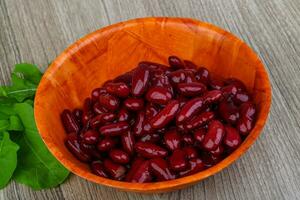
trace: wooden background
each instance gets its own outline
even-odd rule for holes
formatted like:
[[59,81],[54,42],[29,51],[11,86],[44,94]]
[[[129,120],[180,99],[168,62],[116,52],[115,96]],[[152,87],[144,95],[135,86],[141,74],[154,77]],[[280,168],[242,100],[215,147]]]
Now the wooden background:
[[295,0],[0,0],[0,84],[8,84],[11,71],[15,63],[26,62],[38,64],[43,69],[64,49],[79,38],[90,32],[107,25],[132,18],[148,16],[178,16],[191,17],[212,23],[230,31],[246,41],[259,55],[268,69],[273,91],[273,100],[272,107],[268,122],[263,133],[258,140],[244,156],[232,165],[216,175],[205,180],[190,188],[170,193],[150,195],[144,195],[122,192],[91,183],[73,175],[61,186],[52,190],[34,191],[27,187],[13,182],[7,187],[0,191],[0,200],[31,199],[60,199],[105,199],[109,200],[124,199],[142,199],[146,200],[159,199],[247,199],[300,199],[300,35],[300,0]]

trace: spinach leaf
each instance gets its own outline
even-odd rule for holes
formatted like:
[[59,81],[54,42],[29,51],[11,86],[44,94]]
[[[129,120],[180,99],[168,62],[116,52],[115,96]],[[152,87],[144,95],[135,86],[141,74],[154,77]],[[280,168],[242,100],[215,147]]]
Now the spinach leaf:
[[60,184],[67,178],[69,173],[52,155],[47,149],[42,140],[37,130],[34,118],[33,110],[32,106],[26,103],[18,103],[13,106],[15,111],[19,116],[23,124],[25,130],[16,140],[20,147],[18,154],[18,165],[16,169],[14,174],[14,178],[17,182],[25,184],[35,189],[42,189],[47,188],[54,187]]
[[13,74],[36,85],[39,83],[42,76],[42,74],[38,68],[38,67],[32,64],[24,63],[20,63],[22,64],[16,64],[14,69]]
[[11,131],[23,131],[24,129],[23,125],[18,116],[14,115],[11,115],[9,118],[9,125],[8,130]]
[[1,166],[0,175],[0,189],[4,188],[10,180],[17,165],[17,152],[19,148],[19,146],[10,140],[9,134],[6,132],[0,132],[0,168]]
[[7,130],[9,126],[9,120],[0,120],[0,132],[3,131]]

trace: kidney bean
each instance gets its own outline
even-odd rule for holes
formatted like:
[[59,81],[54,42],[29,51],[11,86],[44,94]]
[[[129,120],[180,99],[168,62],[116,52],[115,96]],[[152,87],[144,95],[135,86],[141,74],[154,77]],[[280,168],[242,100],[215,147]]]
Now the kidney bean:
[[182,177],[194,174],[201,171],[205,169],[205,165],[203,161],[199,158],[193,158],[189,160],[189,168],[184,171],[179,172],[180,177]]
[[131,72],[126,72],[126,73],[119,76],[114,79],[113,82],[118,83],[118,82],[122,82],[128,85],[131,85],[133,71],[129,71]]
[[209,82],[209,87],[214,90],[220,90],[224,85],[224,84],[221,80],[217,79],[210,79]]
[[200,144],[202,143],[206,134],[206,132],[204,128],[199,128],[201,129],[197,129],[194,133],[193,135],[195,140]]
[[135,123],[133,127],[133,134],[136,136],[140,136],[144,134],[143,130],[144,128],[145,116],[145,112],[143,111],[141,111],[137,114],[137,118]]
[[118,117],[117,118],[119,122],[126,121],[128,121],[130,117],[129,112],[127,109],[123,108],[121,108],[118,114]]
[[252,129],[254,125],[255,116],[256,112],[255,106],[251,103],[249,102],[245,102],[247,103],[243,103],[240,107],[240,119],[238,120],[236,128],[237,128],[241,135],[247,135]]
[[235,104],[237,105],[241,105],[242,103],[249,102],[251,100],[249,95],[248,93],[244,91],[239,91],[241,92],[236,92],[238,93],[234,96],[233,97],[232,99]]
[[96,144],[99,138],[99,133],[97,131],[91,130],[86,131],[83,135],[83,142],[87,144]]
[[88,154],[93,158],[91,159],[98,159],[98,160],[103,158],[99,151],[97,150],[95,145],[89,144],[87,144],[83,142],[80,143],[80,148],[83,149],[81,150]]
[[148,68],[151,72],[159,70],[163,72],[166,72],[169,68],[168,66],[161,64],[147,61],[143,61],[139,63],[138,66],[140,67],[144,67]]
[[151,182],[152,178],[151,174],[150,173],[150,162],[149,160],[145,160],[138,166],[135,172],[134,172],[130,181],[133,182],[140,183]]
[[219,114],[227,123],[231,124],[235,124],[239,118],[239,112],[238,108],[231,103],[229,102],[223,101],[219,104],[218,108],[218,112]]
[[150,124],[153,129],[160,129],[167,125],[175,116],[177,112],[179,109],[179,101],[175,100],[172,100],[155,116],[149,121]]
[[240,134],[243,135],[248,135],[249,133],[252,129],[254,125],[254,121],[249,119],[245,117],[241,117],[238,121],[236,127]]
[[146,90],[148,87],[150,76],[150,71],[146,67],[140,66],[133,72],[132,79],[132,87],[131,92],[133,95],[138,97],[143,95],[143,94]]
[[237,87],[234,85],[226,85],[228,86],[224,86],[221,90],[223,96],[226,100],[230,99],[236,95],[238,91]]
[[136,152],[140,154],[142,156],[146,158],[152,158],[161,157],[165,157],[168,153],[165,149],[154,144],[149,142],[140,142],[140,141],[135,144],[135,148]]
[[146,98],[148,101],[153,103],[165,105],[166,104],[172,99],[172,94],[168,89],[161,86],[157,86],[149,89],[146,95]]
[[101,105],[107,109],[113,111],[117,109],[118,109],[119,105],[119,99],[112,95],[108,94],[101,94],[99,97],[99,101],[100,105]]
[[188,159],[193,159],[198,157],[198,153],[196,149],[192,146],[187,146],[182,149],[184,151],[187,158]]
[[122,146],[125,151],[129,154],[133,154],[134,152],[134,148],[135,140],[133,135],[131,131],[128,131],[127,133],[121,136]]
[[184,151],[180,149],[176,149],[169,158],[169,163],[172,170],[176,171],[176,172],[185,170],[188,167],[188,163],[186,159],[186,156]]
[[205,136],[202,142],[202,145],[205,150],[210,151],[217,149],[218,146],[220,145],[225,134],[225,130],[223,125],[220,121],[216,120],[214,120],[210,122],[208,129],[208,131]]
[[237,130],[234,128],[230,126],[225,126],[225,131],[226,133],[224,139],[224,144],[232,150],[237,148],[241,143],[241,138]]
[[102,126],[103,127],[100,127],[99,131],[102,135],[107,136],[114,136],[121,135],[127,131],[129,130],[129,124],[126,122],[118,122],[114,123]]
[[199,98],[195,98],[187,102],[182,108],[177,115],[177,120],[176,118],[177,124],[180,124],[189,119],[190,119],[198,113],[203,107],[203,102],[204,102],[202,97],[197,97]]
[[112,149],[109,153],[110,158],[115,162],[121,164],[125,164],[129,162],[130,158],[128,154],[124,151],[119,149]]
[[169,79],[172,85],[173,84],[175,86],[179,83],[184,83],[186,80],[186,71],[182,70],[177,70],[175,71],[174,71],[169,74],[168,75]]
[[216,103],[220,101],[221,99],[222,101],[222,92],[219,90],[212,90],[207,92],[202,96],[204,103],[204,104],[209,105],[213,103]]
[[144,100],[139,98],[128,98],[124,101],[124,105],[126,109],[133,111],[137,111],[141,110],[144,106]]
[[145,112],[146,118],[149,119],[153,118],[159,111],[159,109],[155,104],[149,103],[146,105]]
[[154,174],[158,181],[162,181],[171,180],[176,178],[176,176],[170,169],[167,162],[164,159],[160,158],[155,158],[150,160],[150,171]]
[[[153,129],[149,123],[148,120],[145,120],[143,124],[143,131],[142,131],[144,136],[144,134],[154,133],[153,132],[154,130]],[[162,129],[158,130],[156,130],[158,133],[160,133],[158,132]]]
[[176,56],[169,56],[168,61],[170,66],[175,69],[179,69],[184,68],[184,65],[180,58],[179,58]]
[[68,133],[72,133],[73,132],[78,133],[80,129],[80,127],[74,116],[71,112],[70,110],[65,109],[61,114],[61,120],[66,132]]
[[222,155],[224,152],[224,147],[221,145],[219,145],[216,149],[209,152],[212,156],[218,157]]
[[182,139],[183,143],[186,145],[192,145],[194,142],[193,137],[189,134],[184,134],[181,139]]
[[95,129],[99,127],[101,125],[106,124],[104,123],[113,121],[116,117],[117,116],[113,113],[104,113],[96,116],[91,119],[90,124],[91,128]]
[[144,142],[155,143],[157,142],[161,139],[160,134],[154,133],[150,133],[143,135],[140,139],[139,141]]
[[91,94],[91,98],[92,102],[97,102],[99,98],[100,94],[103,94],[107,92],[105,88],[97,88],[93,90]]
[[91,169],[92,173],[96,174],[95,175],[103,177],[108,178],[108,175],[105,170],[102,162],[100,161],[93,161],[91,164]]
[[185,82],[188,83],[197,83],[197,81],[195,77],[194,71],[189,69],[185,69],[186,78]]
[[97,115],[105,113],[109,112],[108,111],[108,110],[102,106],[99,102],[96,102],[93,106],[93,112]]
[[196,80],[206,85],[208,85],[209,81],[210,78],[208,69],[204,67],[200,67],[196,73],[196,77],[195,75]]
[[72,113],[72,114],[77,122],[78,125],[81,126],[82,126],[82,119],[83,111],[80,109],[74,109]]
[[110,83],[106,85],[106,88],[107,92],[111,94],[119,97],[124,98],[129,96],[130,90],[129,88],[125,83],[121,82],[112,82],[114,83]]
[[201,83],[192,82],[190,83],[179,83],[177,86],[179,93],[183,95],[188,97],[192,97],[195,96],[200,95],[206,91],[206,87],[205,85]]
[[172,129],[168,131],[164,134],[164,140],[169,150],[174,151],[176,149],[180,148],[181,144],[181,138],[179,134],[178,134],[176,129]]
[[183,63],[184,61],[184,67],[185,69],[189,69],[196,70],[197,68],[197,67],[193,62],[188,60],[184,60]]
[[254,120],[255,118],[256,110],[254,104],[250,102],[245,102],[247,103],[243,103],[240,107],[239,110],[240,110],[239,112],[242,118],[243,117],[244,117],[250,120]]
[[187,128],[189,130],[196,129],[194,128],[200,127],[206,124],[210,121],[215,118],[215,116],[214,112],[202,112],[202,113],[192,119],[186,123],[185,128]]
[[107,151],[115,147],[116,143],[116,140],[113,139],[109,137],[105,137],[105,138],[99,141],[97,145],[97,148],[98,150],[104,152],[102,151]]
[[134,161],[133,161],[129,170],[127,174],[126,175],[125,179],[127,182],[131,182],[133,176],[141,165],[143,162],[144,164],[145,159],[144,159],[140,157],[136,157]]
[[224,83],[226,85],[234,85],[237,89],[239,91],[246,91],[246,87],[243,82],[242,82],[239,80],[235,78],[229,78],[225,80]]
[[108,159],[105,159],[104,162],[104,167],[105,169],[113,179],[118,180],[120,180],[125,177],[126,169],[125,167],[119,164],[115,163],[112,161]]
[[65,141],[65,145],[72,154],[79,160],[83,162],[90,162],[91,160],[91,155],[90,155],[82,150],[80,146],[80,144],[76,133],[71,133],[69,134],[68,134]]

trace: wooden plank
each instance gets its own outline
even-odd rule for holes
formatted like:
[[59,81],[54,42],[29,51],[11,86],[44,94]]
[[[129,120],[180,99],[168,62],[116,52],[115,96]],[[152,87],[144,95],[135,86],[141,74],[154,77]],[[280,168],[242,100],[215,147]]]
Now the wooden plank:
[[272,109],[267,126],[259,139],[245,155],[231,166],[214,176],[207,179],[192,187],[182,190],[164,194],[144,195],[121,192],[91,183],[73,175],[67,182],[55,189],[40,191],[34,191],[29,188],[13,182],[0,192],[0,199],[145,199],[288,199],[296,199],[300,197],[300,133],[300,65],[300,41],[299,37],[300,29],[300,4],[298,0],[255,0],[251,1],[237,0],[217,0],[213,1],[199,0],[161,0],[105,0],[101,1],[95,0],[86,1],[76,0],[0,0],[0,84],[9,83],[9,74],[15,63],[24,62],[37,63],[43,70],[66,47],[87,33],[107,25],[132,18],[147,16],[180,16],[191,17],[213,23],[232,32],[247,42],[260,56],[267,67],[271,79],[273,92],[273,100]]

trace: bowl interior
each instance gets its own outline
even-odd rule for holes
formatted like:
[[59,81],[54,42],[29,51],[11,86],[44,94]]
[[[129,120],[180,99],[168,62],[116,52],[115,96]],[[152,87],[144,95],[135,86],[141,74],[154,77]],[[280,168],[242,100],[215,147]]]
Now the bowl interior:
[[[37,126],[44,141],[56,158],[67,168],[78,175],[94,182],[127,190],[143,192],[157,192],[175,189],[194,183],[221,170],[239,157],[253,142],[259,134],[266,120],[270,105],[270,84],[264,67],[253,51],[243,42],[231,34],[212,25],[191,19],[175,18],[143,18],[120,23],[101,29],[79,40],[67,49],[53,62],[44,75],[37,92],[35,102],[35,115]],[[167,64],[167,58],[171,55],[176,55],[184,59],[191,60],[199,66],[205,66],[214,74],[221,77],[235,77],[242,80],[253,94],[254,100],[258,107],[258,120],[253,130],[241,146],[232,154],[216,166],[194,175],[176,180],[166,182],[145,184],[136,184],[114,181],[96,176],[91,173],[87,165],[80,162],[65,148],[64,143],[65,133],[59,117],[63,109],[67,108],[71,109],[82,106],[84,99],[89,96],[92,89],[100,86],[105,81],[136,67],[137,63],[144,60]]]

